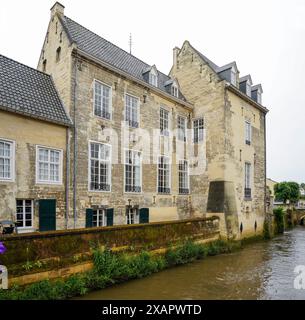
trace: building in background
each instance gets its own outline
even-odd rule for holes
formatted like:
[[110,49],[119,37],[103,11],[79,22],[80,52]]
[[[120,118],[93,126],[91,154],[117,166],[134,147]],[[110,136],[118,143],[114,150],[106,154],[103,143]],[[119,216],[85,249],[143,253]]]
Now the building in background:
[[18,223],[18,232],[29,232],[37,230],[44,231],[65,228],[66,195],[66,167],[67,133],[72,123],[61,101],[51,77],[39,71],[0,55],[0,220],[12,220]]

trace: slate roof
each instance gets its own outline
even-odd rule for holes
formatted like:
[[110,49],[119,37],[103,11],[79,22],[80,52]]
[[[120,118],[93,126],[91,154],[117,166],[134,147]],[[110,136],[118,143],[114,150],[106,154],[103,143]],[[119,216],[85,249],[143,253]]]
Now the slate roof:
[[253,81],[252,83],[252,79],[250,75],[247,75],[239,78],[239,83],[241,83],[247,81],[249,79],[252,86]]
[[58,94],[51,76],[1,55],[0,56],[0,109],[1,109],[39,119],[68,126],[72,124],[71,120],[67,114]]
[[[65,16],[61,17],[61,21],[71,41],[76,44],[79,49],[101,61],[106,63],[118,69],[123,71],[140,80],[145,81],[143,74],[153,66],[146,63],[98,35],[79,24],[66,16]],[[168,93],[164,83],[171,79],[171,78],[158,70],[158,88],[164,92]],[[179,99],[186,101],[185,97],[179,92]]]

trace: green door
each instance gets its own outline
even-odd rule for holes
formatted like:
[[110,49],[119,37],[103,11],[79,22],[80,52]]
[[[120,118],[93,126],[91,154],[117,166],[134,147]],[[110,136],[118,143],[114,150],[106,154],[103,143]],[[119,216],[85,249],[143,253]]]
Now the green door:
[[139,218],[139,222],[140,224],[145,223],[149,223],[149,208],[142,208],[140,209]]
[[56,230],[56,200],[54,199],[46,199],[42,200],[39,200],[39,230],[42,231],[47,231]]

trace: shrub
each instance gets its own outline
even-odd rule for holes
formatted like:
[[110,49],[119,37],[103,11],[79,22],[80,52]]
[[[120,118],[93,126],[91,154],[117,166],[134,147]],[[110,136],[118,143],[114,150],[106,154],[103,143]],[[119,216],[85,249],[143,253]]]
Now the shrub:
[[6,299],[13,300],[36,300],[34,299],[46,300],[65,299],[85,294],[91,290],[104,288],[110,285],[130,279],[141,278],[164,269],[170,266],[188,263],[194,260],[203,258],[208,255],[214,255],[219,253],[230,252],[240,244],[236,245],[235,243],[227,242],[219,240],[208,244],[196,244],[191,241],[187,241],[173,248],[169,248],[163,256],[158,256],[148,252],[143,251],[136,255],[115,254],[109,250],[97,248],[93,249],[93,257],[94,269],[85,273],[73,275],[67,278],[54,281],[45,280],[28,286],[24,288],[15,286],[8,290],[0,290],[0,300]]
[[275,233],[281,234],[279,233],[284,233],[285,225],[284,221],[284,217],[285,213],[283,208],[281,207],[277,207],[279,208],[275,208],[273,211],[275,219]]

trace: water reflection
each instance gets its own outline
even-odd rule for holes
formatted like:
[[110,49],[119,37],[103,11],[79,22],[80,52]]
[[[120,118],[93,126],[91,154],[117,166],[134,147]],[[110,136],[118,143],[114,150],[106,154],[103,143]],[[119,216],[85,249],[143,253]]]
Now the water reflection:
[[282,236],[267,242],[261,242],[249,245],[240,251],[230,254],[213,257],[186,265],[164,271],[143,279],[135,280],[106,289],[90,293],[81,299],[305,299],[305,290],[296,290],[293,286],[295,275],[293,271],[296,265],[305,265],[305,227],[298,227]]

